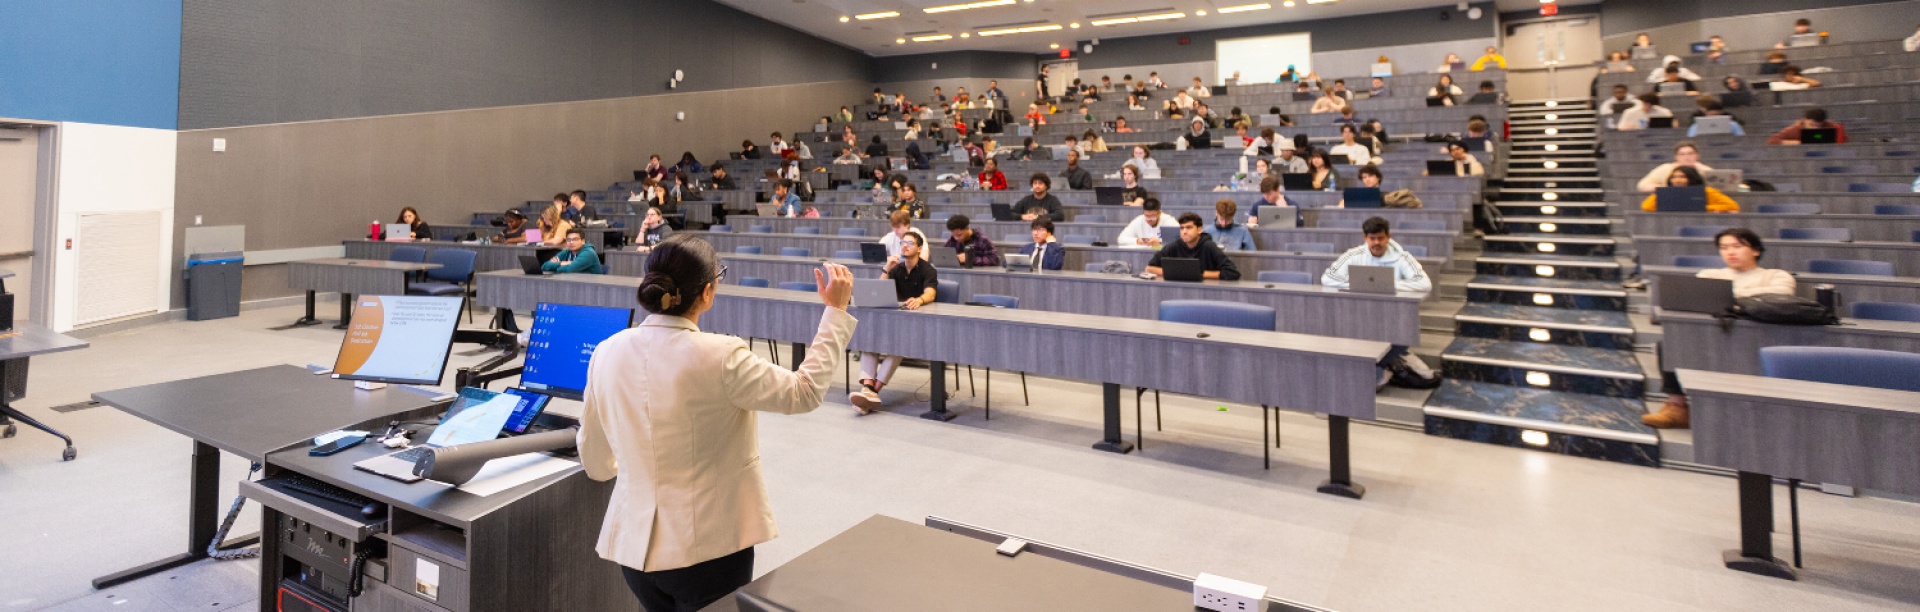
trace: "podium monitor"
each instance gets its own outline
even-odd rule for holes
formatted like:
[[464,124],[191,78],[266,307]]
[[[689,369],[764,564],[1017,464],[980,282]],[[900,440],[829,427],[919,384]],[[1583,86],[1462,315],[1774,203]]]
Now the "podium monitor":
[[633,314],[631,309],[543,303],[536,306],[533,325],[530,329],[521,378],[521,388],[576,401],[582,399],[587,379],[588,364],[597,345],[614,334],[630,327]]
[[342,342],[333,370],[332,378],[361,381],[402,384],[437,385],[441,381],[462,307],[462,298],[454,296],[381,296],[355,295],[350,325]]

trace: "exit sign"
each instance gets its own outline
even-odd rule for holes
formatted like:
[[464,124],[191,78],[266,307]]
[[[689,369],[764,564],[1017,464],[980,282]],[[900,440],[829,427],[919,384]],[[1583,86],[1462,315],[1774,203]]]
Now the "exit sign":
[[1554,3],[1546,3],[1541,5],[1540,6],[1540,14],[1544,16],[1550,16],[1557,15],[1558,11],[1558,6]]

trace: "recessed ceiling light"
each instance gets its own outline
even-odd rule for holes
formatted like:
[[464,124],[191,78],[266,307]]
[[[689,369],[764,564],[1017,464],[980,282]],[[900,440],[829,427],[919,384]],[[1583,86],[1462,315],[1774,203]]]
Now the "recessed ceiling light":
[[1271,3],[1257,3],[1219,8],[1217,12],[1221,14],[1227,14],[1260,10],[1266,10],[1272,8]]
[[1325,4],[1338,2],[1340,0],[1307,0],[1308,4]]
[[850,21],[850,17],[846,16],[841,16],[839,19],[840,22],[845,23],[849,22]]
[[1077,22],[1073,22],[1069,24],[1069,28],[1077,29],[1081,27],[1081,24]]
[[902,38],[898,38],[900,39],[896,39],[896,44],[904,44],[906,43],[906,39]]
[[1010,5],[1015,4],[1014,0],[984,0],[970,3],[937,6],[923,9],[925,13],[931,14],[973,9]]
[[1050,49],[1059,49],[1060,45],[1057,43],[1050,43]]
[[1003,27],[989,30],[982,30],[977,34],[984,37],[1036,32],[1055,31],[1062,29],[1062,26],[1055,24],[1042,24],[1038,25],[1018,26]]
[[955,36],[947,34],[936,34],[932,35],[913,36],[911,40],[915,42],[929,42],[951,40]]
[[1207,15],[1207,12],[1204,10],[1200,10],[1196,11],[1196,16],[1202,16],[1202,17]]
[[969,33],[964,33],[964,32],[959,35],[962,38],[968,38],[972,35]]
[[1296,4],[1294,0],[1286,0],[1282,3],[1284,7],[1291,8],[1295,6]]
[[1111,17],[1091,20],[1091,24],[1095,26],[1110,26],[1162,20],[1177,19],[1186,17],[1185,12],[1170,12],[1168,13],[1158,13],[1119,17]]
[[855,15],[855,19],[864,20],[880,19],[897,17],[901,14],[896,11],[886,11],[884,12],[879,12]]

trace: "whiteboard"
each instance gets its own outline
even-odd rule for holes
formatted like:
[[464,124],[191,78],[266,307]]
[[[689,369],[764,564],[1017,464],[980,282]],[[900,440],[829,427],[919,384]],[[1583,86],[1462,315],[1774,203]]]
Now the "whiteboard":
[[1239,70],[1242,84],[1273,83],[1290,64],[1300,76],[1312,72],[1311,54],[1312,49],[1310,32],[1258,37],[1216,40],[1216,59],[1219,78],[1223,81]]

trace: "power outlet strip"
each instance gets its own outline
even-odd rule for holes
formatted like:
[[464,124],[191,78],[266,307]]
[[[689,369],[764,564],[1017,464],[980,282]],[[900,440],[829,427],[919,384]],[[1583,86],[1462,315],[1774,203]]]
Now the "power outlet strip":
[[1197,608],[1219,612],[1261,612],[1263,608],[1262,603],[1266,597],[1267,587],[1214,575],[1202,573],[1194,582],[1194,604]]

